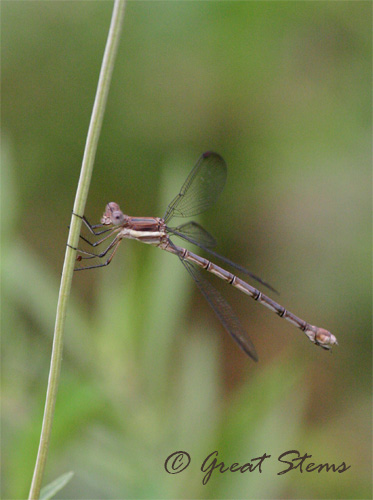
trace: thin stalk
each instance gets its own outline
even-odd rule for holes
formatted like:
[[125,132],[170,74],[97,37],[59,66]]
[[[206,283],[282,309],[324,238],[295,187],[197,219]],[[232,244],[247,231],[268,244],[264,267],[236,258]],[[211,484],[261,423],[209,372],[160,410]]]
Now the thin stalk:
[[[39,498],[50,442],[51,432],[59,382],[63,348],[63,338],[67,306],[71,288],[76,252],[67,245],[60,286],[55,324],[50,368],[42,426],[37,457],[34,470],[29,496],[29,500],[35,500]],[[98,141],[101,129],[116,55],[123,23],[126,0],[115,0],[110,27],[103,59],[85,147],[80,175],[73,210],[75,214],[83,215],[86,203]],[[68,238],[68,244],[72,247],[77,247],[78,243],[82,219],[72,216]]]

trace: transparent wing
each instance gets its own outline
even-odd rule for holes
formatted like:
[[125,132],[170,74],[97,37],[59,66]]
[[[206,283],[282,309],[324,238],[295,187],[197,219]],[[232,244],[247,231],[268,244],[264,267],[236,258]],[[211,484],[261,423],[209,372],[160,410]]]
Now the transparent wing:
[[177,236],[198,246],[202,245],[202,248],[211,248],[215,247],[217,243],[214,237],[199,224],[193,221],[191,221],[175,228],[171,228],[167,227],[167,231]]
[[280,294],[277,290],[261,278],[240,265],[210,249],[216,246],[216,241],[211,234],[207,232],[204,228],[195,222],[191,222],[175,228],[171,228],[167,227],[167,230],[170,234],[170,236],[175,235],[193,244],[237,270],[249,276],[275,293]]
[[221,295],[218,291],[203,275],[199,268],[179,256],[182,263],[194,280],[201,292],[204,296],[222,324],[226,330],[245,353],[251,357],[254,361],[258,361],[258,357],[254,346],[247,334],[241,325],[239,320],[226,300]]
[[188,217],[197,215],[205,211],[216,201],[222,190],[226,182],[227,170],[226,164],[222,157],[216,153],[212,152],[207,152],[202,154],[184,183],[178,195],[172,201],[169,205],[164,216],[166,224],[173,217]]

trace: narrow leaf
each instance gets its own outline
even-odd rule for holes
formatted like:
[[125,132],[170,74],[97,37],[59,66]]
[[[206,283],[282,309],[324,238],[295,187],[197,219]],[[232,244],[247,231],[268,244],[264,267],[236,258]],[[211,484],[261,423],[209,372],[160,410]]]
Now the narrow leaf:
[[59,491],[70,481],[74,474],[75,473],[71,471],[62,475],[58,478],[41,489],[40,496],[40,500],[48,500],[50,499]]

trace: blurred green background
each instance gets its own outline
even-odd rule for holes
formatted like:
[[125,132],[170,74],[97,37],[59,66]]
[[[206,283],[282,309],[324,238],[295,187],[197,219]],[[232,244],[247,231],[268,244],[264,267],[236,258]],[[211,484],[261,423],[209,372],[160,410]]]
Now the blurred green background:
[[[62,374],[45,483],[72,469],[76,475],[57,498],[82,499],[137,498],[371,498],[371,2],[257,2],[130,2],[127,6],[125,24],[100,140],[86,213],[91,222],[98,222],[107,202],[116,200],[129,215],[161,216],[203,150],[216,150],[228,163],[228,183],[217,205],[199,219],[220,241],[217,250],[263,277],[280,291],[279,302],[309,322],[330,329],[340,341],[332,355],[310,344],[300,331],[217,279],[211,278],[230,301],[256,345],[260,360],[256,365],[229,339],[176,257],[136,242],[125,242],[110,267],[75,275],[69,306]],[[2,498],[23,498],[28,494],[38,443],[45,397],[57,297],[67,235],[88,125],[112,10],[112,2],[2,2],[2,369]],[[262,472],[213,474],[207,485],[202,485],[201,463],[215,449],[226,464],[247,462],[266,453],[271,455]],[[344,474],[291,471],[281,476],[277,456],[290,449],[313,455],[308,462],[352,465]],[[166,456],[179,450],[186,450],[193,458],[188,470],[171,476],[163,469]]]

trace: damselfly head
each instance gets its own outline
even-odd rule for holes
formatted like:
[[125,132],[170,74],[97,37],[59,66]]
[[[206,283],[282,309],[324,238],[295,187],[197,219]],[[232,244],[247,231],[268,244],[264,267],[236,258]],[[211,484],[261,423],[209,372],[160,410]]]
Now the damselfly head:
[[120,225],[124,223],[126,218],[122,211],[121,211],[119,206],[116,202],[111,202],[106,205],[105,211],[101,219],[101,223],[104,224],[110,225],[111,224],[116,225]]

